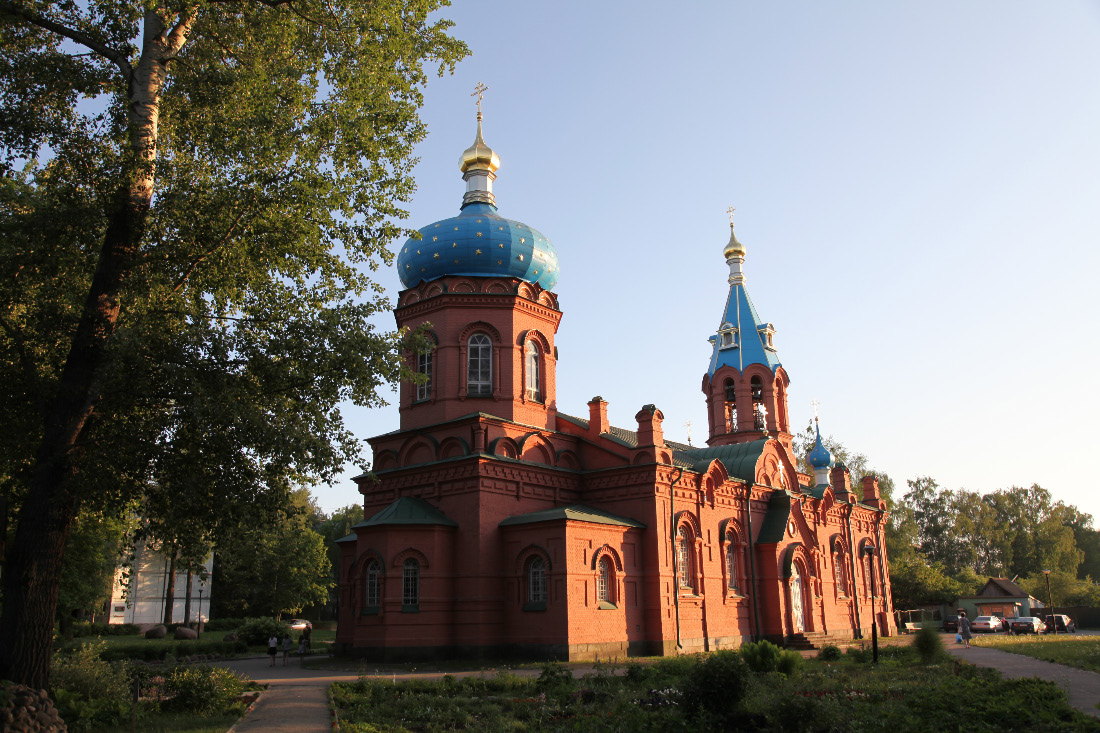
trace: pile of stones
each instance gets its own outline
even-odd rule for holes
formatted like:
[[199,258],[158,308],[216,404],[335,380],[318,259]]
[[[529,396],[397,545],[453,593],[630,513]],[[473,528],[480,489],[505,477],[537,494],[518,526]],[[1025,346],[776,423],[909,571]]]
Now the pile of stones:
[[45,690],[36,690],[19,684],[4,682],[0,690],[0,731],[25,731],[35,733],[64,733],[68,729]]

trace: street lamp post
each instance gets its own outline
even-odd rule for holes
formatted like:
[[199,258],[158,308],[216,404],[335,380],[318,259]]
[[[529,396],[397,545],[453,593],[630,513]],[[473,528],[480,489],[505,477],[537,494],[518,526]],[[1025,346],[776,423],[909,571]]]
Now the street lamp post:
[[873,663],[878,664],[878,641],[875,588],[874,563],[874,554],[876,548],[872,545],[865,546],[865,552],[868,558],[868,565],[870,569],[870,577],[872,606],[871,610]]
[[1045,576],[1048,590],[1048,600],[1050,607],[1050,615],[1053,627],[1053,633],[1057,635],[1057,619],[1055,615],[1055,610],[1053,603],[1050,583],[1049,578],[1051,571],[1052,570],[1046,569],[1043,572]]
[[198,638],[200,638],[204,627],[202,607],[202,603],[203,589],[200,587],[199,591],[198,620],[196,633]]

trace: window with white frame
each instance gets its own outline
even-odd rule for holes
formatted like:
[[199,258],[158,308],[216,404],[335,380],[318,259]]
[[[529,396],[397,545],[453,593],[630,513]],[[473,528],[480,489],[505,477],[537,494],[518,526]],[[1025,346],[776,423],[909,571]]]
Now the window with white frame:
[[690,531],[684,524],[678,528],[676,551],[678,582],[680,587],[684,589],[693,589],[693,571],[691,542],[692,536]]
[[488,336],[482,333],[476,333],[468,341],[467,392],[468,396],[490,396],[492,392],[491,380],[492,376],[491,362],[492,358],[492,344]]
[[739,548],[735,543],[735,536],[732,531],[727,531],[726,536],[727,545],[726,554],[726,563],[727,589],[736,593],[739,589],[739,569],[738,558]]
[[402,603],[404,607],[416,607],[419,603],[419,590],[420,570],[419,563],[416,559],[410,558],[404,561],[403,570],[402,599]]
[[536,556],[530,560],[528,564],[527,581],[527,602],[531,604],[545,604],[547,599],[546,584],[546,564],[544,559]]
[[377,560],[371,560],[367,566],[365,574],[365,606],[368,608],[377,608],[380,604],[380,589],[379,585],[380,575],[380,566]]
[[846,562],[843,551],[839,547],[835,549],[833,556],[834,570],[834,577],[838,595],[844,597],[848,597],[847,583]]
[[431,395],[431,388],[433,355],[430,348],[422,351],[418,352],[416,369],[417,373],[425,376],[425,381],[416,385],[416,401],[428,399]]
[[528,340],[525,347],[525,351],[526,393],[528,398],[537,400],[541,398],[539,364],[540,350],[534,341]]
[[864,593],[865,597],[870,597],[872,588],[871,577],[871,559],[868,553],[862,552],[863,579]]
[[614,579],[611,561],[608,557],[604,556],[599,560],[597,568],[598,572],[597,577],[597,600],[602,603],[606,603],[610,604],[614,603],[613,583]]

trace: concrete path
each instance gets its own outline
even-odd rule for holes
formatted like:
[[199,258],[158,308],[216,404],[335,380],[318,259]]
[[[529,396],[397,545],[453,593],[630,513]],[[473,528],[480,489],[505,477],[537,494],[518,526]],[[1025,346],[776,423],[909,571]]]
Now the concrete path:
[[1040,660],[1030,657],[980,646],[982,637],[977,638],[977,646],[972,639],[970,649],[954,642],[954,634],[944,635],[945,647],[949,653],[976,666],[997,669],[1007,678],[1013,679],[1031,677],[1037,677],[1054,682],[1066,692],[1070,705],[1087,714],[1100,718],[1100,709],[1096,708],[1100,700],[1100,674]]

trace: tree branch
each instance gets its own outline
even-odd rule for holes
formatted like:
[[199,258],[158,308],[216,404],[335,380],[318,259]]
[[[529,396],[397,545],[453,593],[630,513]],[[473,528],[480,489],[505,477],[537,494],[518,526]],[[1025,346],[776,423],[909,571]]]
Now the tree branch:
[[11,0],[0,0],[0,13],[20,18],[36,26],[83,45],[116,65],[123,74],[126,80],[130,81],[132,74],[132,67],[126,55],[104,44],[83,32],[58,23],[42,15],[20,6]]

